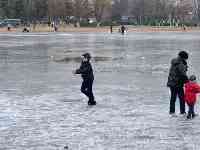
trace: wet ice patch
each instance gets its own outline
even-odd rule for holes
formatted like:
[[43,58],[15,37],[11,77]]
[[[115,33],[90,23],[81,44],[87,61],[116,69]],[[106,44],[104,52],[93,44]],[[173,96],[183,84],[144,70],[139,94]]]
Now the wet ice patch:
[[158,64],[160,65],[156,65],[152,66],[152,73],[157,73],[162,74],[163,73],[167,73],[169,68],[168,64]]
[[34,44],[34,42],[25,42],[27,43],[16,41],[14,42],[13,40],[12,43],[8,42],[6,42],[2,41],[1,43],[0,41],[0,47],[5,49],[6,48],[11,48],[16,47],[20,48],[18,47],[30,46]]
[[0,101],[1,99],[0,104],[0,130],[2,130],[10,127],[14,125],[16,125],[16,113],[12,108],[13,106],[11,102],[12,100],[5,95],[2,95],[1,93],[0,97]]
[[[56,62],[81,62],[81,60],[80,56],[76,57],[66,57],[62,59],[58,60],[53,60]],[[104,57],[96,56],[91,59],[96,62],[101,61],[108,61],[113,59],[109,57]]]
[[[81,103],[85,100],[83,99],[87,99],[85,95],[84,97],[83,94],[79,93],[80,94],[76,94],[77,96],[63,94],[63,95],[58,96],[58,100],[62,103]],[[78,90],[77,92],[79,92]],[[75,93],[73,94],[75,95]]]
[[56,36],[54,37],[59,36],[70,36],[73,34],[63,33],[0,33],[0,36],[2,36],[6,37],[4,36],[9,37],[44,37],[49,36],[47,37],[52,36]]
[[10,127],[17,124],[16,123],[15,115],[11,114],[13,113],[8,112],[4,112],[0,111],[0,130],[2,130]]

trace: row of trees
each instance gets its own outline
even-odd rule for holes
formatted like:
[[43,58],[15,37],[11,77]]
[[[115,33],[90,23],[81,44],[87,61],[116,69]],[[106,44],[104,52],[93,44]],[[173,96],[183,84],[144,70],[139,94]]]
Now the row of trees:
[[63,18],[67,16],[74,16],[78,19],[83,18],[96,17],[97,21],[101,21],[103,14],[106,9],[110,8],[111,4],[111,0],[0,0],[0,16],[4,18],[22,18],[29,19],[29,20],[47,17],[51,18],[60,17],[58,18]]
[[[176,21],[185,22],[192,21],[195,17],[198,21],[200,17],[200,10],[198,5],[200,4],[200,0],[196,0],[196,4],[195,5],[194,0],[187,0],[177,1],[178,3],[174,0],[174,4],[172,1],[168,0],[129,0],[129,2],[128,7],[129,5],[128,13],[135,17],[138,23],[144,24],[144,23],[149,21],[150,20],[155,20]],[[115,3],[112,8],[113,8],[112,13],[115,18],[125,11],[125,15],[127,13],[127,9],[124,9],[123,6],[122,2],[126,3],[125,0],[120,1],[116,0],[115,1]],[[194,9],[195,10],[197,11],[195,13]],[[120,12],[118,11],[121,10]]]
[[[194,8],[192,8],[184,5],[180,6],[176,6],[168,2],[168,0],[0,0],[0,16],[4,18],[23,18],[29,20],[37,19],[46,17],[51,18],[64,18],[67,16],[75,16],[78,22],[82,18],[86,18],[95,17],[98,22],[101,22],[103,16],[107,16],[111,20],[118,20],[124,15],[134,16],[135,20],[140,23],[144,23],[147,20],[160,20],[175,19],[184,20],[185,16],[187,16],[189,11]],[[199,18],[199,10],[196,17]]]

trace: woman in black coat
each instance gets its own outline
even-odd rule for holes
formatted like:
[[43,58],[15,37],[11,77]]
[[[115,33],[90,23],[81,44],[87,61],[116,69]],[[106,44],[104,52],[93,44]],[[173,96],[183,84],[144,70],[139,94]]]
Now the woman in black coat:
[[173,115],[174,113],[175,115],[175,105],[177,95],[179,97],[180,105],[180,114],[185,114],[185,106],[184,95],[184,91],[183,87],[185,82],[187,82],[188,79],[187,74],[187,70],[188,66],[187,65],[188,53],[184,51],[179,52],[179,53],[177,58],[172,59],[171,64],[170,70],[169,73],[167,85],[170,89],[171,93],[170,104],[170,109],[169,113]]

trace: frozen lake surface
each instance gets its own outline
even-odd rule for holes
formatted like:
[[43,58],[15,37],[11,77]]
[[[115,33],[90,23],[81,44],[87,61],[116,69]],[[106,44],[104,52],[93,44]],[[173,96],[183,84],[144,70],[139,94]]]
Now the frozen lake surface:
[[[166,85],[170,60],[175,57],[180,50],[185,50],[190,53],[189,64],[189,74],[195,74],[200,78],[200,33],[187,33],[175,32],[173,33],[129,33],[123,36],[119,34],[99,33],[75,33],[71,34],[63,33],[30,33],[26,34],[20,33],[0,33],[0,142],[0,150],[63,150],[63,147],[67,145],[70,150],[199,150],[200,146],[200,119],[198,117],[193,120],[187,120],[181,116],[173,118],[168,115],[169,107],[169,91]],[[76,69],[80,65],[78,58],[83,52],[90,52],[94,58],[92,62],[95,73],[94,93],[98,105],[94,107],[88,107],[86,98],[80,93],[81,77],[72,75],[72,70]],[[177,103],[176,111],[179,115],[179,103]],[[200,111],[198,102],[196,109],[197,113]]]

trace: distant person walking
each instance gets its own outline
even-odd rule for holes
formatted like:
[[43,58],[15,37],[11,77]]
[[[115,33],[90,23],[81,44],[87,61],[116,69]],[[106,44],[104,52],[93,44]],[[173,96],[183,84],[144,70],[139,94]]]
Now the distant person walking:
[[81,74],[83,79],[82,85],[81,88],[81,92],[87,96],[89,98],[88,105],[96,105],[96,100],[95,102],[94,97],[92,89],[94,78],[93,71],[92,67],[90,63],[91,55],[88,53],[86,53],[81,56],[82,60],[80,68],[74,71],[73,73],[76,74]]
[[196,96],[199,92],[200,94],[200,85],[198,85],[196,81],[196,77],[197,76],[194,75],[190,76],[189,81],[189,82],[186,83],[184,87],[185,89],[185,94],[184,98],[186,103],[187,103],[189,109],[188,112],[187,119],[190,119],[195,117],[194,108],[195,102],[196,104],[196,98],[197,100]]
[[121,26],[121,32],[123,36],[124,34],[126,29],[124,25]]
[[11,31],[11,25],[9,23],[7,26],[7,30],[10,31]]
[[54,32],[57,32],[58,30],[58,25],[56,24],[54,24]]
[[110,28],[110,33],[113,33],[113,25],[111,23]]
[[26,27],[24,27],[22,31],[23,32],[29,32],[29,29]]
[[188,66],[187,65],[188,53],[184,51],[180,51],[177,58],[172,59],[171,64],[171,66],[169,72],[168,80],[167,85],[170,89],[171,93],[170,104],[170,109],[169,113],[172,115],[175,115],[175,104],[177,96],[179,97],[180,107],[180,114],[185,114],[185,109],[184,92],[184,88],[183,90],[184,82],[185,84],[188,80],[187,73]]
[[49,19],[48,23],[48,27],[52,26],[51,25],[51,21]]
[[182,27],[184,31],[186,31],[186,27],[183,23]]

